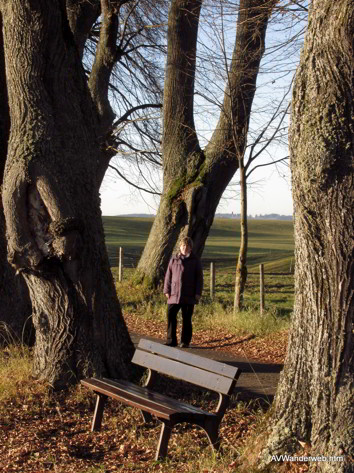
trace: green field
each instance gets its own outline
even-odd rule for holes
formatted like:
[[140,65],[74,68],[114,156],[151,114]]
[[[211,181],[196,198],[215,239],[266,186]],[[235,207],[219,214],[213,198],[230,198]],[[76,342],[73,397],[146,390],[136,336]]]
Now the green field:
[[[293,235],[293,221],[265,220],[249,220],[249,241],[248,262],[249,270],[254,272],[259,264],[264,263],[266,272],[291,272],[293,268],[294,242]],[[108,252],[112,266],[117,266],[117,257],[119,246],[124,248],[124,266],[129,267],[135,267],[146,242],[152,223],[152,219],[144,218],[112,217],[103,217]],[[202,258],[205,268],[212,260],[219,267],[229,270],[235,267],[240,241],[240,221],[236,219],[215,219],[214,223],[210,232]]]
[[[256,315],[259,311],[259,264],[264,263],[265,274],[266,310],[270,321],[288,319],[292,312],[294,296],[293,265],[294,254],[293,225],[292,221],[260,220],[249,220],[248,277],[244,297],[244,307],[246,311],[244,323],[247,330],[255,331],[250,326],[252,313],[257,325],[260,318]],[[240,241],[240,220],[216,219],[210,232],[202,258],[204,270],[204,288],[202,302],[197,307],[194,320],[207,321],[206,314],[210,315],[210,320],[221,320],[225,317],[225,324],[229,326],[233,306],[235,275],[235,269]],[[142,252],[152,224],[152,218],[104,217],[106,241],[113,274],[117,281],[117,264],[119,247],[124,248],[124,283],[117,283],[117,291],[124,310],[132,311],[142,315],[151,313],[154,318],[159,313],[162,321],[165,316],[165,301],[160,290],[153,295],[145,293],[143,289],[130,286],[129,280]],[[214,298],[210,298],[210,262],[214,262],[216,270],[216,280]]]

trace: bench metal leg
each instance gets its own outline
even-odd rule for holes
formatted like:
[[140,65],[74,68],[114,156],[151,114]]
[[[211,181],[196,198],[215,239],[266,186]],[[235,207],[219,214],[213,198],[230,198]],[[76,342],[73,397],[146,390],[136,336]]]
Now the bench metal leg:
[[92,424],[91,431],[98,431],[100,430],[103,417],[103,413],[105,405],[107,398],[108,397],[103,395],[99,394],[98,393],[97,397],[95,409]]
[[167,456],[168,444],[171,433],[172,432],[173,424],[167,421],[165,423],[163,420],[159,441],[155,458],[155,460],[162,459],[166,457]]
[[153,417],[152,416],[150,413],[145,411],[141,410],[141,412],[143,419],[145,423],[148,423],[152,422]]
[[209,427],[205,429],[206,432],[211,445],[214,450],[219,451],[220,449],[220,438],[218,434],[218,426],[212,425],[209,426]]
[[221,450],[220,449],[220,444],[219,429],[220,421],[216,422],[212,420],[206,420],[204,423],[196,424],[203,428],[207,435],[210,443],[213,449],[217,451]]

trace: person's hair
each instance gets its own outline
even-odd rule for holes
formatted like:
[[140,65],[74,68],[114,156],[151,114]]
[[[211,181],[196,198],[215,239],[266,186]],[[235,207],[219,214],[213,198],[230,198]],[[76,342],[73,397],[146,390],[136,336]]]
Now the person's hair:
[[190,248],[192,251],[193,247],[193,241],[190,237],[186,236],[187,237],[182,237],[180,241],[180,247],[183,243],[184,244]]

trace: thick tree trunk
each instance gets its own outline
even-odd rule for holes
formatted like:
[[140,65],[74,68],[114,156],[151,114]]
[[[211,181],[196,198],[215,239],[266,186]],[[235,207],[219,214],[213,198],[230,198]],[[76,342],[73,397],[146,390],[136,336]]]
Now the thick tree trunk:
[[264,462],[269,461],[273,454],[296,451],[301,447],[298,441],[309,442],[311,455],[344,457],[344,461],[327,461],[311,464],[312,471],[334,472],[352,472],[354,419],[353,390],[353,268],[353,237],[354,219],[353,196],[353,161],[354,105],[353,70],[354,4],[349,0],[314,0],[310,11],[308,31],[293,91],[291,138],[291,163],[295,212],[296,269],[295,278],[295,305],[287,356],[277,393],[274,414],[275,425],[263,455]]
[[[229,74],[230,82],[225,92],[225,97],[218,124],[208,145],[204,151],[200,149],[194,125],[193,104],[196,48],[199,16],[201,5],[201,1],[183,0],[173,0],[169,14],[168,43],[168,55],[164,94],[164,130],[163,137],[164,187],[160,205],[146,245],[137,269],[137,280],[144,280],[150,285],[157,286],[164,274],[171,254],[179,236],[187,234],[194,240],[194,251],[201,256],[221,196],[238,168],[238,156],[243,155],[246,144],[246,139],[250,115],[260,63],[264,50],[265,35],[268,21],[274,2],[267,0],[241,0],[240,5],[235,46]],[[237,136],[236,145],[234,138],[235,130]]]
[[[5,231],[5,220],[3,210],[2,202],[0,202],[0,344],[22,341],[29,344],[33,343],[34,332],[31,317],[31,305],[27,288],[21,276],[15,276],[15,270],[7,263],[7,247]],[[6,84],[4,51],[3,44],[1,14],[0,16],[0,183],[2,183],[6,158],[10,126],[10,120]]]
[[180,233],[181,227],[188,223],[188,212],[185,201],[181,195],[186,185],[193,181],[197,174],[204,157],[199,145],[195,129],[193,111],[195,69],[198,26],[202,0],[172,0],[170,9],[168,24],[168,52],[164,90],[164,119],[163,142],[164,166],[164,187],[159,208],[137,269],[137,279],[143,279],[145,284],[156,286],[162,279],[168,264],[169,259]]
[[108,263],[101,218],[97,179],[99,149],[96,135],[97,121],[63,3],[59,1],[29,0],[16,0],[0,5],[3,17],[6,69],[11,121],[11,132],[4,178],[3,201],[8,238],[9,258],[13,266],[23,273],[29,289],[33,307],[33,320],[36,331],[35,364],[38,374],[58,388],[92,373],[127,377],[129,373],[128,366],[133,347],[121,313]]

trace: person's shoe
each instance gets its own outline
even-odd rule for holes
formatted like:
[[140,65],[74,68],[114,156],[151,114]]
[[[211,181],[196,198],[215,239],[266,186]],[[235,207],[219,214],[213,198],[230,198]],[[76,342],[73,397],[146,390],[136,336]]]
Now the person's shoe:
[[189,344],[183,342],[179,344],[179,347],[184,348],[188,348],[189,346]]
[[178,346],[177,345],[177,343],[171,342],[168,342],[164,343],[165,346],[174,347]]

